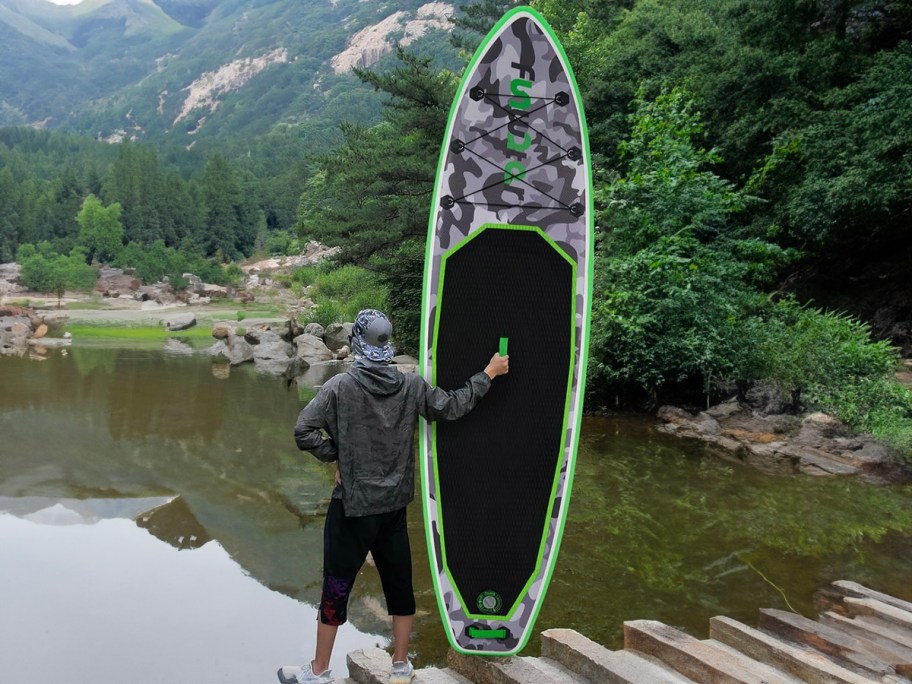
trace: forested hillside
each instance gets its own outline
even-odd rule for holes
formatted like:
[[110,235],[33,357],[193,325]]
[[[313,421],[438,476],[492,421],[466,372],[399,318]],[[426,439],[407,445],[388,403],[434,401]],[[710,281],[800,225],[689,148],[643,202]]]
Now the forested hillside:
[[[163,0],[84,0],[76,5],[56,6],[45,0],[0,0],[0,124],[63,128],[111,141],[125,139],[201,147],[215,137],[222,152],[227,139],[246,139],[268,133],[280,125],[306,126],[314,136],[324,135],[340,118],[373,122],[378,102],[335,58],[349,47],[355,49],[355,62],[380,62],[394,41],[404,41],[418,50],[429,49],[442,64],[457,65],[456,52],[446,39],[447,17],[454,11],[451,4],[421,0]],[[369,40],[353,41],[362,30],[381,25]]]
[[[894,382],[895,343],[912,356],[912,246],[912,0],[540,0],[531,3],[553,23],[569,54],[584,97],[594,159],[598,241],[589,382],[590,406],[655,405],[666,399],[703,402],[762,388],[791,408],[823,407],[912,451],[912,394]],[[21,244],[47,241],[61,253],[89,245],[78,218],[89,196],[124,233],[120,242],[230,260],[261,250],[285,249],[294,237],[342,246],[341,262],[369,268],[386,284],[401,344],[415,348],[431,187],[447,113],[468,53],[512,2],[488,0],[462,8],[452,40],[440,31],[353,76],[334,74],[322,63],[319,81],[305,81],[292,62],[271,65],[275,77],[226,97],[201,126],[187,145],[188,128],[201,124],[196,115],[169,128],[155,121],[157,104],[122,90],[105,103],[119,117],[132,110],[147,140],[108,145],[70,134],[8,129],[0,131],[0,260],[11,258]],[[206,29],[218,26],[222,65],[232,61],[232,30],[218,18],[245,6],[269,20],[243,42],[262,53],[288,46],[269,38],[268,26],[285,25],[289,16],[285,2],[175,2],[156,5],[202,42]],[[365,22],[352,3],[307,3],[310,22],[328,22],[311,40],[327,42],[326,55],[344,48],[347,33],[330,28],[336,11]],[[153,93],[180,89],[171,66],[147,78]],[[82,113],[67,120],[82,131],[101,113]],[[369,3],[361,8],[375,19],[392,7]],[[180,112],[176,100],[166,99],[164,122]],[[384,101],[381,114],[369,103]]]
[[[912,172],[912,4],[906,2],[763,0],[636,0],[608,3],[591,0],[543,0],[534,4],[553,22],[567,48],[585,99],[594,156],[598,246],[589,385],[591,406],[654,405],[669,400],[701,402],[762,389],[781,406],[826,408],[860,428],[876,431],[912,449],[912,395],[893,380],[897,359],[891,342],[912,352],[912,301],[908,286],[912,255],[909,242]],[[343,145],[308,179],[299,214],[301,232],[344,247],[343,258],[378,269],[390,284],[390,304],[407,339],[417,339],[426,214],[440,137],[457,78],[408,56],[393,74],[363,76],[390,96],[383,123],[370,129],[347,128]],[[842,298],[818,276],[838,267],[874,283],[892,303],[878,344],[871,343],[870,327],[847,314],[859,301]],[[492,1],[474,5],[467,22],[484,31],[511,3]],[[461,31],[462,44],[477,43],[481,34]],[[806,294],[816,286],[816,299],[808,305]],[[837,300],[842,311],[822,310]]]

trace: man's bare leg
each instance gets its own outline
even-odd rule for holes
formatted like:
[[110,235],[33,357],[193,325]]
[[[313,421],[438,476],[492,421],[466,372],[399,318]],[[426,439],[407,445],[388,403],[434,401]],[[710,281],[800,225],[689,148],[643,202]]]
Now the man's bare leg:
[[414,619],[414,615],[402,616],[393,615],[392,617],[393,627],[394,647],[393,662],[404,662],[408,660],[408,653],[409,645]]
[[338,626],[325,624],[318,619],[317,624],[317,633],[315,657],[312,666],[314,674],[321,674],[330,667],[330,662],[336,636],[338,630]]

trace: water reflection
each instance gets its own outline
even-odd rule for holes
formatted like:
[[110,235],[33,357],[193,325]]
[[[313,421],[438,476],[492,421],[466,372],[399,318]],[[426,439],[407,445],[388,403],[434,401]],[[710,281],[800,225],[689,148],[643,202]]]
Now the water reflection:
[[[258,374],[249,366],[236,367],[223,379],[206,356],[73,347],[68,356],[52,352],[45,363],[0,357],[0,512],[0,631],[0,682],[35,682],[36,662],[52,672],[68,672],[67,681],[270,682],[278,665],[309,656],[320,589],[323,515],[334,469],[296,451],[291,432],[297,412],[338,365],[315,366],[304,385]],[[912,488],[875,488],[853,480],[769,476],[723,458],[720,453],[655,432],[648,418],[585,419],[564,542],[536,630],[567,626],[613,648],[620,647],[624,619],[659,619],[704,637],[710,616],[723,613],[754,625],[759,607],[788,607],[811,614],[813,591],[831,580],[850,579],[911,600],[908,561],[912,554]],[[419,615],[413,645],[419,666],[443,665],[447,649],[428,566],[420,504],[409,508]],[[337,657],[389,633],[378,575],[367,567],[358,579],[349,612],[351,640],[338,644]],[[538,639],[534,634],[526,652],[536,654]],[[127,678],[117,668],[141,672]]]
[[[315,636],[314,608],[269,589],[252,579],[219,543],[196,541],[169,546],[143,530],[129,518],[135,513],[148,524],[163,510],[174,510],[169,502],[151,511],[136,511],[162,502],[151,500],[104,500],[82,501],[3,497],[0,506],[0,538],[4,552],[0,556],[0,645],[0,681],[22,684],[57,679],[75,684],[105,682],[237,682],[271,681],[273,669],[290,659],[306,660],[305,647]],[[341,673],[345,671],[344,654],[348,649],[385,645],[383,637],[362,633],[350,625],[340,630],[340,650],[332,665]]]
[[174,497],[168,501],[149,510],[136,517],[136,524],[140,527],[145,529],[159,539],[178,549],[192,549],[202,547],[212,539],[205,528],[196,518],[182,497]]

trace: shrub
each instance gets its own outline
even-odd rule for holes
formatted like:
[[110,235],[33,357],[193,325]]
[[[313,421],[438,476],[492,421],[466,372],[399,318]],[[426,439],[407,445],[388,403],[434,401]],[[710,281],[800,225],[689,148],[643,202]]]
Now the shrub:
[[30,244],[21,245],[16,256],[21,264],[20,280],[25,286],[34,291],[57,294],[59,307],[63,295],[66,290],[91,290],[95,282],[96,276],[94,269],[86,264],[86,254],[82,248],[74,247],[68,255],[58,254],[49,242],[45,241],[36,247]]
[[303,268],[295,272],[294,277],[295,282],[304,283],[311,279],[312,290],[310,295],[317,307],[301,320],[304,322],[317,322],[324,326],[337,322],[353,321],[360,310],[368,308],[386,309],[389,291],[380,283],[378,276],[369,270],[351,265],[341,267],[323,266]]
[[321,303],[317,303],[316,307],[312,309],[302,318],[301,322],[305,324],[313,322],[318,323],[325,328],[327,326],[333,323],[344,322],[342,312],[332,300],[327,300]]
[[907,459],[912,459],[912,391],[898,383],[893,376],[898,360],[898,353],[887,341],[872,341],[869,326],[846,315],[803,307],[789,298],[772,306],[755,324],[751,374],[754,379],[770,381],[782,391],[796,397],[804,408],[818,409],[837,416],[855,430],[869,433],[895,448]]

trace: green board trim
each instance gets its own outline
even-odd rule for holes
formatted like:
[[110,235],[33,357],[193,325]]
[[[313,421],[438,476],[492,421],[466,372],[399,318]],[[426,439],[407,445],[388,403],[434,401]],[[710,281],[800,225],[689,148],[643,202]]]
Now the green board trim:
[[[443,569],[450,581],[457,599],[468,617],[480,620],[511,620],[540,572],[561,471],[566,451],[566,440],[573,385],[573,378],[576,367],[576,347],[575,340],[577,263],[549,236],[540,227],[508,224],[485,224],[455,245],[442,256],[437,293],[437,306],[435,318],[435,330],[440,330],[440,320],[444,299],[444,286],[447,260],[453,256],[462,248],[487,230],[506,230],[535,232],[571,266],[571,313],[569,321],[570,348],[571,352],[565,396],[561,438],[548,506],[539,547],[538,558],[532,572],[514,602],[504,614],[486,614],[471,610],[449,570],[445,538],[445,524],[442,512],[442,500],[439,473],[437,465],[437,437],[436,424],[431,427],[435,490],[437,494],[436,503]],[[437,343],[436,338],[432,350],[432,384],[436,385],[437,373]],[[500,354],[505,355],[507,338],[500,338]]]
[[[594,260],[593,233],[594,204],[591,159],[588,126],[582,104],[583,100],[572,66],[560,41],[550,25],[538,11],[526,6],[518,6],[505,14],[489,32],[465,69],[451,107],[438,161],[436,179],[433,191],[425,254],[425,270],[420,340],[422,355],[427,354],[430,331],[427,307],[433,284],[429,275],[433,261],[437,214],[440,198],[440,180],[444,174],[447,151],[446,143],[451,139],[456,116],[467,85],[483,55],[509,22],[518,14],[524,13],[535,19],[549,37],[562,62],[578,108],[582,145],[584,152],[587,198],[586,204],[587,230],[585,308],[581,330],[577,407],[575,425],[571,437],[571,459],[567,470],[562,505],[567,507],[574,482],[575,470],[575,455],[578,447],[590,344],[590,327],[593,287]],[[560,514],[546,575],[543,579],[541,592],[517,646],[509,651],[484,653],[491,656],[510,656],[523,649],[531,636],[533,626],[539,614],[552,577],[568,516],[565,511]],[[448,619],[436,566],[437,558],[432,537],[429,504],[426,496],[422,499],[426,542],[438,606],[448,640],[456,652],[477,656],[479,651],[467,650],[456,642]],[[422,423],[419,444],[422,482],[429,482],[428,461],[428,440],[435,440],[434,423]],[[421,369],[425,368],[427,359],[425,355],[420,364]],[[486,621],[492,616],[484,616]]]
[[490,639],[494,640],[507,638],[508,634],[508,630],[504,628],[498,629],[483,629],[472,627],[468,627],[468,634],[473,638],[486,639]]

